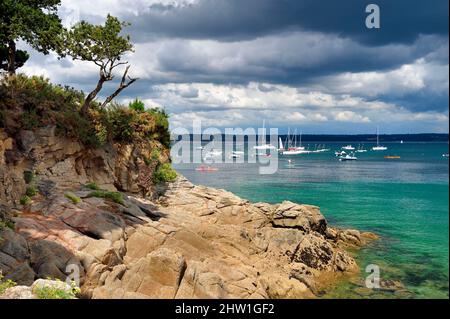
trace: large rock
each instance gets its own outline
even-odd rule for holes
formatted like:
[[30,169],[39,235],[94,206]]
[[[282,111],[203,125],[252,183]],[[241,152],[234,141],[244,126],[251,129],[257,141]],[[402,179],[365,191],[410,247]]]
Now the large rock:
[[308,205],[300,205],[287,201],[285,201],[277,207],[272,216],[272,224],[277,227],[296,228],[307,232],[314,231],[323,234],[325,233],[327,226],[326,220],[320,212],[319,207]]
[[36,297],[33,293],[31,287],[27,286],[17,286],[9,288],[1,295],[0,294],[0,299],[36,299]]

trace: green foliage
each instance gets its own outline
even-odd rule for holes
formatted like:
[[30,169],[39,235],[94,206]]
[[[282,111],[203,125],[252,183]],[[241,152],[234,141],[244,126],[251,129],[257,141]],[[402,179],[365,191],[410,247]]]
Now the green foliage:
[[23,205],[27,205],[31,203],[31,198],[29,196],[25,195],[23,195],[20,199],[20,204]]
[[27,130],[31,130],[38,127],[40,123],[39,122],[39,117],[36,112],[36,110],[32,109],[34,110],[27,110],[23,113],[21,115],[20,122],[22,127]]
[[33,186],[28,186],[30,187],[27,187],[26,191],[26,195],[31,198],[35,196],[39,193],[37,188]]
[[[110,81],[114,79],[114,71],[117,66],[129,64],[121,60],[126,53],[134,51],[129,35],[125,36],[122,35],[122,29],[130,24],[122,22],[115,17],[108,15],[104,25],[95,25],[82,21],[69,30],[65,31],[63,37],[64,42],[63,49],[59,54],[63,57],[67,55],[71,56],[75,60],[79,60],[91,62],[100,68],[99,79],[96,86],[87,96],[82,107],[83,115],[91,108],[91,103],[101,91],[105,82]],[[112,101],[122,90],[126,88],[137,80],[128,76],[129,65],[127,67],[121,78],[122,79],[118,88],[109,96],[105,100],[102,104],[103,108]]]
[[177,175],[176,171],[172,168],[171,164],[167,163],[166,163],[159,165],[153,174],[153,181],[156,183],[172,182],[176,179]]
[[159,160],[159,159],[161,155],[161,153],[159,149],[155,148],[152,151],[151,156],[152,160]]
[[101,123],[101,120],[97,126],[94,118],[87,118],[80,114],[79,110],[65,110],[67,111],[62,111],[55,117],[59,119],[56,124],[57,126],[58,133],[67,137],[76,138],[84,144],[84,145],[98,148],[105,144],[107,140],[107,128]]
[[14,281],[10,280],[5,280],[3,275],[2,274],[0,270],[0,295],[1,295],[9,288],[11,288],[17,285]]
[[47,286],[43,286],[45,287],[36,287],[33,291],[33,292],[39,300],[40,299],[76,299],[76,294],[77,292],[73,290],[69,292],[62,289],[60,289],[53,287]]
[[[15,56],[15,63],[14,68],[15,70],[23,66],[29,58],[29,54],[25,51],[21,50],[17,50]],[[7,70],[8,68],[8,48],[0,43],[0,69]]]
[[89,61],[99,64],[114,60],[115,61],[120,60],[123,55],[133,49],[129,36],[121,36],[122,28],[130,24],[120,21],[115,17],[108,15],[104,25],[93,25],[85,21],[82,21],[75,25],[71,30],[65,31],[64,38],[64,42],[63,55],[69,55],[75,60]]
[[120,142],[134,142],[138,141],[149,140],[155,132],[155,118],[146,112],[139,112],[116,103],[114,103],[107,109],[108,123],[108,131],[112,140]]
[[34,179],[35,176],[33,172],[31,171],[24,171],[23,176],[24,174],[24,181],[27,183],[25,184],[30,184]]
[[156,108],[152,108],[147,111],[154,119],[155,121],[155,133],[152,137],[152,138],[160,141],[164,146],[169,147],[170,145],[169,120],[168,122],[169,116],[167,113],[164,109]]
[[129,103],[129,108],[137,112],[144,112],[145,110],[145,106],[144,102],[141,101],[136,98],[135,100]]
[[13,221],[9,220],[0,220],[0,230],[7,228],[8,228],[12,230],[16,229],[15,228],[15,225]]
[[[168,147],[170,143],[169,125],[167,113],[161,109],[153,108],[142,112],[141,106],[129,107],[115,103],[104,109],[93,101],[88,113],[83,115],[80,111],[84,101],[84,94],[71,88],[51,84],[48,80],[41,77],[28,77],[20,74],[9,78],[8,84],[0,83],[0,122],[7,125],[6,129],[13,134],[24,128],[30,130],[50,126],[56,126],[56,135],[76,139],[88,147],[98,148],[110,141],[125,143],[145,142],[155,140]],[[134,104],[139,105],[143,102],[136,100]]]
[[161,157],[161,151],[158,149],[156,148],[152,149],[152,150],[150,158],[144,158],[144,161],[147,166],[149,166],[153,164],[154,163],[159,163],[160,155]]
[[[0,45],[7,46],[15,51],[15,43],[21,40],[25,41],[36,50],[42,53],[47,54],[50,50],[55,49],[59,46],[60,40],[58,36],[62,32],[62,27],[60,19],[57,14],[57,8],[61,1],[59,0],[41,0],[37,1],[21,0],[2,0],[0,3]],[[23,56],[17,58],[23,63]]]
[[88,194],[88,197],[95,197],[100,198],[109,199],[116,203],[123,205],[125,205],[124,201],[123,196],[121,193],[117,192],[113,192],[102,190],[97,190]]
[[75,194],[71,192],[67,192],[66,194],[65,192],[65,197],[72,201],[73,204],[78,204],[82,202],[81,198],[76,195]]
[[41,76],[36,76],[28,77],[22,74],[19,74],[8,79],[8,83],[2,84],[0,91],[0,109],[19,109],[29,111],[35,110],[38,115],[42,115],[46,112],[68,110],[77,110],[80,104],[84,99],[84,94],[74,89],[67,86],[54,85],[47,79]]
[[90,189],[93,190],[100,190],[99,186],[94,182],[91,182],[85,185],[85,186]]

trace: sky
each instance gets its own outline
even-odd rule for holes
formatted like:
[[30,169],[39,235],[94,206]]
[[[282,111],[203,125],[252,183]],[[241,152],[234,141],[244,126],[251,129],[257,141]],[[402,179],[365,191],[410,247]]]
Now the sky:
[[[65,26],[70,26],[81,19],[94,23],[102,23],[108,13],[132,24],[123,31],[130,34],[136,50],[125,58],[131,65],[130,74],[140,79],[120,95],[119,99],[125,103],[137,97],[145,101],[148,107],[163,107],[169,112],[171,127],[191,127],[194,120],[202,120],[202,127],[258,127],[265,119],[267,127],[278,127],[283,134],[289,128],[312,134],[341,134],[374,133],[379,125],[381,133],[420,133],[424,132],[449,133],[449,65],[448,0],[369,0],[319,1],[309,0],[63,0],[59,13]],[[67,85],[89,92],[95,86],[98,75],[97,67],[88,62],[73,61],[68,58],[59,61],[53,53],[47,56],[31,51],[31,60],[19,71],[32,75],[44,75],[56,83]],[[366,6],[372,2],[380,7],[380,29],[366,28]],[[104,95],[114,86],[109,85]]]

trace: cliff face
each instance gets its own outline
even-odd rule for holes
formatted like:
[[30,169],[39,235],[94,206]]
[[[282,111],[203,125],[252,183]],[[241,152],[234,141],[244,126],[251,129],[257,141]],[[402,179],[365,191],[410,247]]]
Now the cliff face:
[[145,163],[145,158],[151,158],[152,150],[157,149],[162,150],[160,162],[168,162],[168,151],[160,144],[156,142],[133,144],[118,144],[111,143],[99,149],[87,148],[77,140],[55,136],[55,125],[30,131],[22,130],[12,136],[7,134],[5,130],[0,128],[0,203],[18,204],[21,196],[25,193],[27,185],[25,175],[27,171],[37,175],[37,186],[46,193],[48,188],[55,184],[59,187],[72,186],[77,183],[82,184],[94,181],[101,187],[107,189],[117,189],[121,191],[146,195],[152,191],[153,184],[151,178],[156,163]]
[[[99,150],[89,150],[73,140],[55,137],[52,127],[32,131],[23,131],[13,139],[0,130],[0,211],[14,222],[13,230],[7,227],[0,228],[0,268],[6,277],[28,286],[37,278],[64,278],[75,269],[80,274],[83,296],[93,298],[293,298],[312,297],[317,294],[323,282],[358,270],[358,266],[345,249],[362,245],[373,236],[353,230],[340,230],[329,227],[318,207],[287,202],[276,205],[261,203],[252,204],[226,191],[193,185],[180,176],[175,182],[155,190],[151,180],[154,167],[141,159],[149,157],[155,145],[110,145]],[[40,192],[26,205],[17,205],[27,186],[23,176],[26,171],[36,171],[35,182]],[[94,180],[103,189],[116,189],[125,193],[120,201],[92,196],[92,191],[83,184]],[[139,194],[152,194],[151,200],[142,198]]]

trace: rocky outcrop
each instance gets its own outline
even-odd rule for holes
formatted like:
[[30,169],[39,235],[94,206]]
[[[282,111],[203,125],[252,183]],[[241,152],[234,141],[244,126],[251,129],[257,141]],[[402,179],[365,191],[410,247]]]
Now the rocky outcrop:
[[29,285],[37,278],[58,278],[64,280],[74,269],[78,270],[83,297],[92,298],[302,298],[313,297],[319,291],[325,277],[328,283],[344,274],[358,272],[358,266],[345,248],[363,246],[370,236],[354,230],[331,229],[317,207],[286,202],[276,205],[261,203],[253,204],[225,191],[194,185],[181,177],[176,182],[169,185],[158,199],[151,201],[134,196],[125,196],[123,205],[104,199],[87,197],[88,191],[82,185],[70,190],[82,199],[81,203],[75,204],[64,196],[67,188],[54,187],[51,197],[40,195],[14,217],[15,229],[0,229],[0,267],[5,275],[21,284]]
[[[160,187],[153,186],[151,175],[155,168],[149,159],[154,157],[153,149],[162,150],[158,163],[168,161],[168,150],[153,144],[110,144],[99,149],[88,149],[75,140],[57,137],[54,126],[29,131],[20,130],[12,137],[0,128],[0,221],[8,220],[0,225],[0,269],[5,277],[23,285],[10,291],[8,296],[28,296],[23,286],[31,286],[36,279],[47,278],[65,280],[68,275],[78,277],[83,297],[92,298],[298,298],[315,297],[323,283],[329,283],[342,275],[357,272],[358,266],[346,249],[363,246],[375,236],[354,230],[342,230],[329,227],[318,207],[288,202],[275,205],[264,203],[251,203],[226,191],[193,185],[181,177],[174,183]],[[124,196],[123,202],[89,196],[92,190],[83,185],[94,180],[101,188],[122,191]],[[39,194],[29,203],[18,204],[19,199],[30,185],[38,188]],[[67,192],[82,200],[72,201]]]
[[57,135],[55,126],[49,126],[32,131],[21,130],[10,136],[4,129],[0,128],[0,203],[18,204],[20,198],[25,192],[27,185],[24,172],[32,172],[40,177],[38,186],[42,193],[51,194],[56,184],[60,187],[71,187],[75,183],[83,184],[94,180],[102,187],[106,189],[118,189],[125,192],[146,195],[152,191],[153,184],[151,178],[154,167],[145,160],[152,158],[152,150],[158,149],[161,163],[168,161],[168,150],[155,141],[145,143],[127,144],[110,143],[100,148],[87,148],[77,140],[61,137]]

